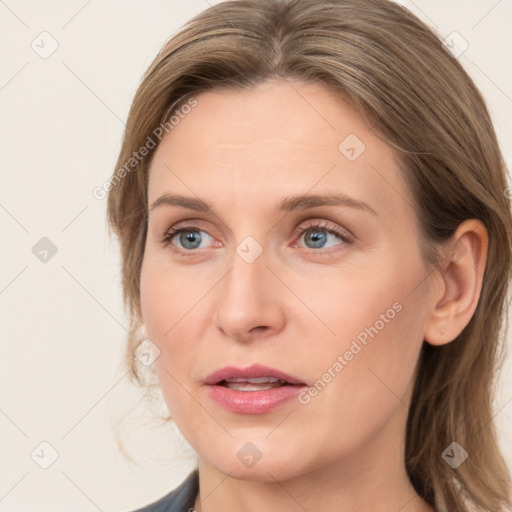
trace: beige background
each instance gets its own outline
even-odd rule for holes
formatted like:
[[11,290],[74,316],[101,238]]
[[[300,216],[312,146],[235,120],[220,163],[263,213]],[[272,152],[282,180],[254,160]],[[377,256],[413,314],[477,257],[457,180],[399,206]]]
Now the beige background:
[[[2,242],[0,273],[1,343],[0,380],[0,511],[81,512],[130,510],[161,497],[180,482],[194,465],[194,455],[172,428],[158,430],[141,422],[152,413],[139,407],[123,425],[127,448],[139,465],[131,464],[120,455],[115,438],[115,423],[140,397],[119,367],[127,322],[121,304],[117,247],[107,239],[105,228],[105,201],[92,197],[93,188],[106,182],[114,166],[129,105],[140,78],[163,42],[191,17],[215,2],[203,0],[109,0],[37,1],[0,0],[1,66],[0,70],[1,168],[0,219]],[[512,162],[512,35],[509,24],[512,17],[511,0],[442,1],[419,0],[401,2],[438,31],[443,38],[456,30],[470,45],[459,58],[488,100],[507,162]],[[509,358],[502,374],[496,408],[501,445],[512,468],[512,442],[509,435],[512,425],[512,364]],[[49,238],[58,251],[43,264],[31,251],[42,237]],[[40,466],[52,462],[52,454],[59,456],[46,470]]]

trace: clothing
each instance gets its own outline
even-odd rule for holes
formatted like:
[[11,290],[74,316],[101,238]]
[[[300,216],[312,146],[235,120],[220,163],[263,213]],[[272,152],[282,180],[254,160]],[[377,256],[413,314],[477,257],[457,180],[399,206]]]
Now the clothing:
[[182,484],[165,496],[158,500],[134,512],[195,512],[194,506],[199,488],[198,470],[196,469],[191,473]]

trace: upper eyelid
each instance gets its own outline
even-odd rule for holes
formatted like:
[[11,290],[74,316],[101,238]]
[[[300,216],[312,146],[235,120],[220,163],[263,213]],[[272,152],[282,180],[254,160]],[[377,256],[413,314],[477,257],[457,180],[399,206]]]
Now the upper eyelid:
[[[315,217],[311,218],[306,218],[298,222],[294,231],[302,226],[311,225],[313,228],[315,224],[322,224],[318,229],[331,229],[343,231],[346,231],[353,236],[350,230],[345,226],[329,220],[319,217]],[[203,230],[209,234],[209,228],[203,226],[206,224],[211,224],[207,221],[204,221],[200,219],[189,219],[175,222],[165,229],[166,233],[172,230],[189,228],[190,229],[196,229]],[[233,232],[230,228],[228,233],[232,234]]]
[[[269,227],[268,231],[272,230],[286,218],[290,218],[291,215],[300,217],[299,222],[303,222],[307,219],[314,218],[324,218],[325,215],[329,216],[335,212],[339,213],[340,209],[333,210],[331,209],[339,205],[332,204],[315,204],[303,209],[295,208],[288,210],[275,222],[273,220]],[[233,231],[219,215],[212,211],[199,212],[189,208],[189,214],[193,212],[197,214],[204,215],[205,219],[200,219],[196,220],[193,216],[190,220],[192,222],[205,222],[209,224],[212,220],[221,224],[222,228],[232,235]],[[342,209],[343,212],[349,212],[349,219],[353,211],[369,211],[364,208],[352,208],[348,207]],[[160,209],[155,207],[163,205],[153,204],[149,214],[153,213],[153,208]],[[168,208],[162,208],[163,211],[168,210],[176,210],[175,206]],[[186,222],[190,219],[187,217],[183,217],[184,220],[175,223]],[[370,207],[368,207],[378,218],[380,216]],[[187,208],[182,208],[182,213],[185,215]],[[339,222],[334,221],[335,225]],[[154,216],[151,214],[150,219]],[[345,227],[344,229],[351,231]],[[329,213],[326,213],[326,208]],[[368,206],[364,203],[361,204]]]

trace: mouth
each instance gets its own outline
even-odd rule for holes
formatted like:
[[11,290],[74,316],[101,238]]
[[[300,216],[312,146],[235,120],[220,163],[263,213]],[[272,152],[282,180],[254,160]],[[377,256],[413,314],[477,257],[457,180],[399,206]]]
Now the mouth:
[[218,385],[234,390],[246,392],[250,392],[266,390],[278,388],[284,386],[288,386],[292,384],[284,380],[270,377],[261,377],[259,378],[231,378],[220,381]]
[[226,367],[211,374],[205,380],[205,384],[208,388],[210,397],[219,405],[231,412],[246,414],[261,414],[269,412],[285,404],[298,395],[308,384],[297,378],[275,369],[260,365],[253,365],[245,368]]

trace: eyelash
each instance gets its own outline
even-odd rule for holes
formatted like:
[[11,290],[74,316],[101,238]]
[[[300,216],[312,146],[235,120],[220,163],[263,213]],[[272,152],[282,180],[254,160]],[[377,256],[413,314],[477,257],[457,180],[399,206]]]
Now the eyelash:
[[[311,223],[305,226],[299,226],[294,232],[294,237],[299,237],[307,231],[322,231],[336,236],[344,243],[348,245],[352,244],[354,240],[352,236],[336,228],[330,226],[324,221],[312,221]],[[173,238],[180,234],[182,232],[205,231],[202,229],[193,225],[187,225],[179,228],[171,228],[165,235],[161,242],[163,246],[173,245],[172,242]],[[186,256],[192,256],[197,255],[198,251],[197,249],[189,250],[184,251],[178,248],[172,248],[177,252]],[[325,250],[308,249],[315,254],[328,254],[332,252],[331,249]]]

